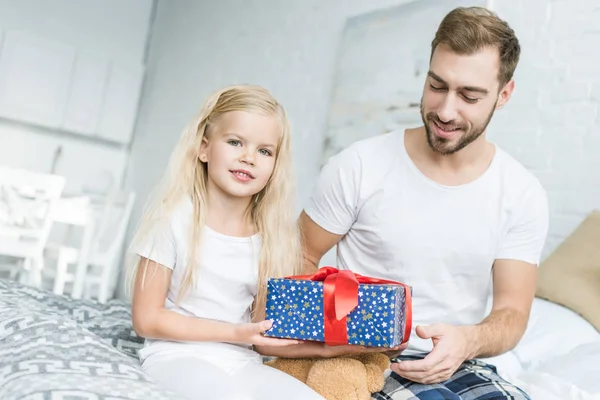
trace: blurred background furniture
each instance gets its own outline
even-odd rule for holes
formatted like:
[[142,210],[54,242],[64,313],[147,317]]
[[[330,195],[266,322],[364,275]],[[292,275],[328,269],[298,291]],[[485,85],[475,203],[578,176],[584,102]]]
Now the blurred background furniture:
[[[53,280],[53,293],[58,294],[69,294],[74,298],[93,298],[103,303],[114,295],[118,282],[121,256],[127,228],[135,200],[135,193],[115,190],[103,196],[84,196],[62,199],[54,214],[54,221],[70,227],[59,241],[49,243],[46,249],[45,256],[55,262],[55,268],[46,272],[46,276]],[[73,235],[74,228],[78,228],[79,235]]]
[[45,264],[44,251],[52,226],[52,219],[53,209],[60,198],[66,183],[65,177],[0,166],[0,258],[0,270],[9,271],[9,276],[36,287],[40,287],[42,282],[42,273]]
[[0,272],[10,279],[15,280],[32,287],[50,289],[57,295],[68,295],[74,298],[94,299],[103,303],[113,297],[117,288],[126,233],[136,196],[134,192],[112,188],[105,193],[96,192],[69,194],[65,193],[66,178],[58,175],[0,166]]

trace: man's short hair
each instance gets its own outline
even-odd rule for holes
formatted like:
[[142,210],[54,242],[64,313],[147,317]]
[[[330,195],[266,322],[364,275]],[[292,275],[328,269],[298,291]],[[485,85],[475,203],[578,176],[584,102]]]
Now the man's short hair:
[[519,42],[513,30],[506,21],[499,18],[494,12],[482,7],[458,7],[446,15],[440,24],[431,45],[431,58],[438,44],[444,44],[458,54],[472,54],[486,47],[491,46],[499,50],[500,64],[498,78],[501,88],[511,80],[519,60],[520,52]]

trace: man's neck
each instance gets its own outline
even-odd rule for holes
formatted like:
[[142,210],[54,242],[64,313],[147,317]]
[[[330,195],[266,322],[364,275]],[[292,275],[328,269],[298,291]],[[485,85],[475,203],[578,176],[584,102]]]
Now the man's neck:
[[405,139],[405,144],[409,155],[413,162],[422,173],[431,179],[441,184],[450,186],[466,184],[476,179],[482,175],[489,166],[495,154],[495,149],[493,145],[486,140],[485,133],[464,148],[455,153],[447,155],[443,155],[433,150],[430,146],[427,140],[425,128],[422,127],[417,129],[407,131]]
[[436,165],[441,169],[458,173],[468,167],[476,165],[487,159],[489,155],[487,151],[489,144],[486,139],[484,133],[476,140],[457,152],[452,154],[444,155],[433,150],[425,140],[424,150],[426,155],[434,165]]
[[213,185],[209,184],[208,197],[207,202],[208,208],[206,218],[206,224],[212,229],[225,235],[243,237],[250,236],[255,233],[253,225],[248,214],[249,198],[244,198],[229,196]]

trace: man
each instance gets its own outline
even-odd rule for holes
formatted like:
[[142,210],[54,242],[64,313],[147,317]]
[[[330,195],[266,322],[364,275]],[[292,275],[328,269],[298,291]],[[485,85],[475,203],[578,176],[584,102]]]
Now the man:
[[[315,270],[324,254],[337,244],[337,266],[360,274],[400,281],[413,287],[413,316],[416,329],[411,336],[408,349],[392,365],[394,381],[388,381],[385,391],[389,395],[398,392],[403,400],[410,392],[419,398],[469,399],[528,398],[526,394],[500,378],[492,367],[474,359],[499,355],[514,348],[525,331],[536,286],[537,270],[548,229],[548,207],[546,194],[539,181],[514,159],[486,139],[486,128],[495,111],[507,103],[514,88],[513,74],[519,59],[520,47],[513,30],[493,13],[481,8],[456,8],[443,19],[432,43],[430,67],[424,86],[421,104],[422,126],[358,141],[332,158],[323,170],[313,195],[300,218],[304,236],[306,265],[310,272]],[[491,288],[493,292],[493,309],[485,317],[486,301]]]

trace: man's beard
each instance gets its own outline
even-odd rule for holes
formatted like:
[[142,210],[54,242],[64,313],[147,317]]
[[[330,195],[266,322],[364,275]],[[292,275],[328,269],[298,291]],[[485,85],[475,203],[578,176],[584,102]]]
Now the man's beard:
[[451,140],[437,136],[430,128],[429,123],[437,122],[443,124],[434,112],[431,112],[424,116],[422,101],[421,100],[420,112],[426,131],[426,135],[429,146],[435,152],[445,155],[449,155],[457,152],[476,140],[486,129],[495,111],[496,103],[492,108],[487,118],[484,123],[478,126],[473,126],[471,130],[467,132],[467,127],[464,125],[456,125],[453,127],[463,130],[464,134],[454,146],[449,146]]

